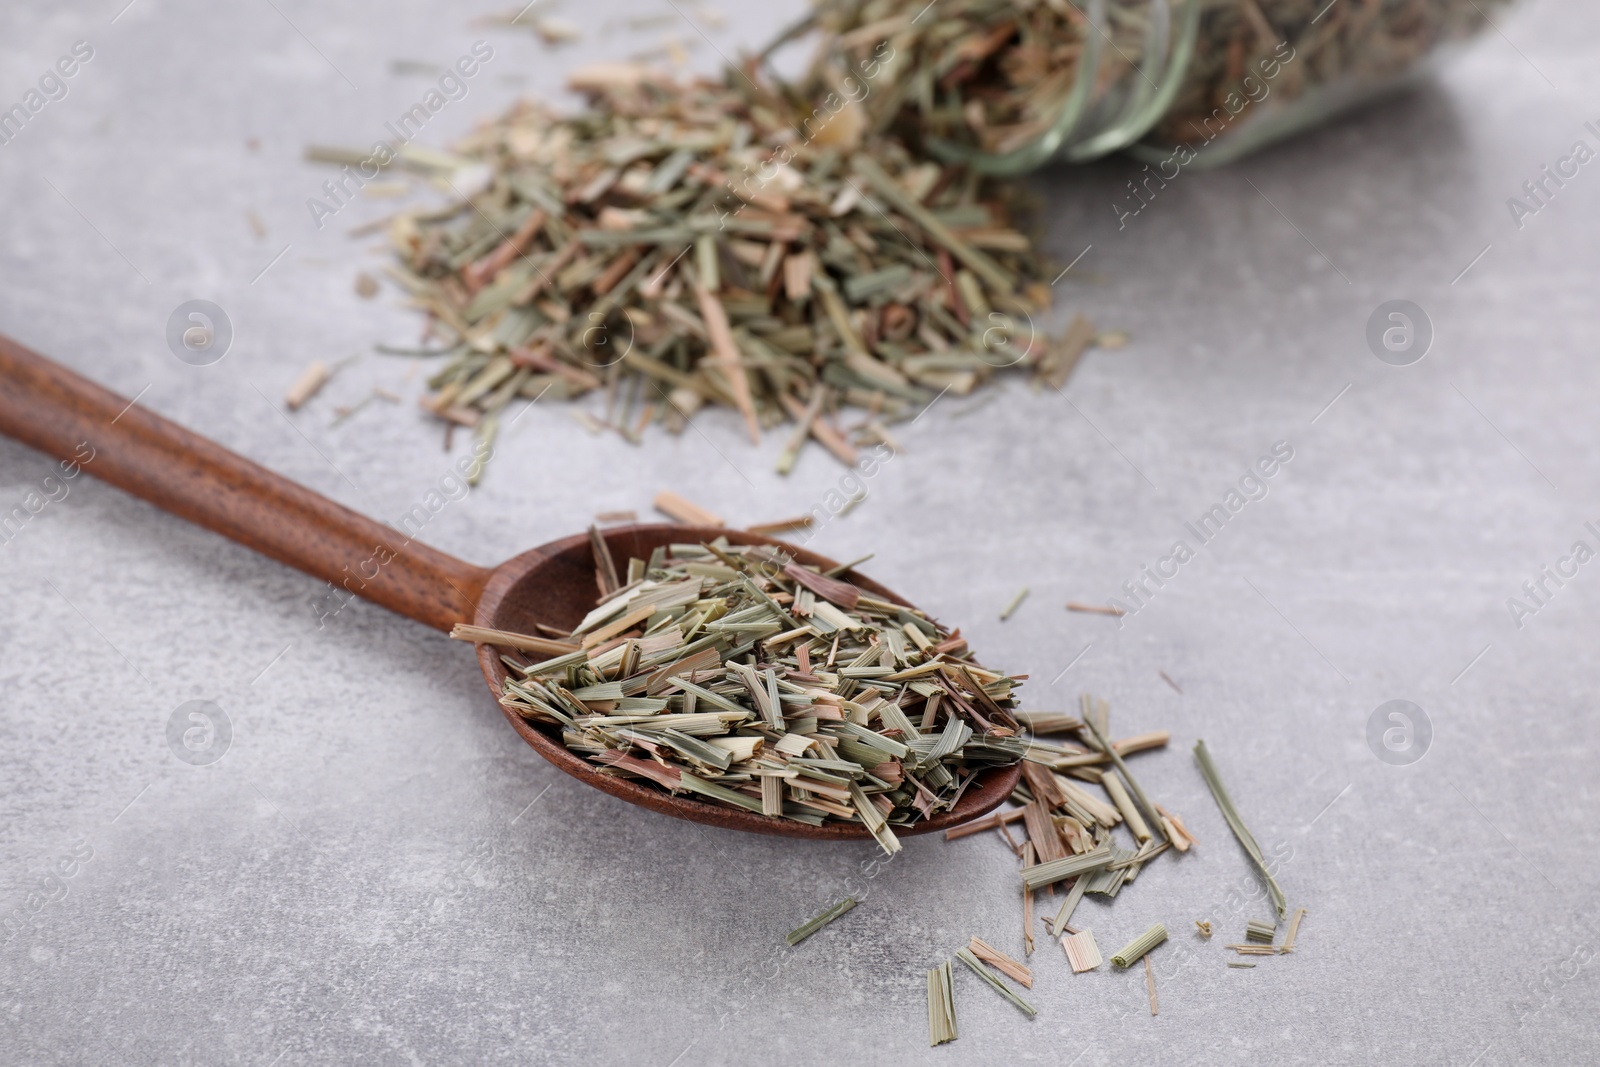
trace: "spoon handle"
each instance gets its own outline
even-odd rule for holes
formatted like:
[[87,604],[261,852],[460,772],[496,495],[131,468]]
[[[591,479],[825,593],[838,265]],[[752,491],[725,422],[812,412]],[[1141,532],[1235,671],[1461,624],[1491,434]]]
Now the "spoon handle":
[[[266,469],[115,394],[0,335],[0,432],[87,472],[180,517],[412,619],[446,631],[457,621],[470,621],[490,572],[432,549]],[[331,612],[345,597],[340,592],[314,611]]]

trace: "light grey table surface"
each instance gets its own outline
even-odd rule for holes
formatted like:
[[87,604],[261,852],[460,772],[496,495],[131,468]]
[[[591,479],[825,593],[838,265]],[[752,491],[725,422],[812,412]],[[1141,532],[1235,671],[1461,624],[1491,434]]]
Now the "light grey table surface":
[[[0,545],[0,1055],[8,1063],[611,1062],[649,1064],[1581,1063],[1598,1060],[1595,648],[1600,562],[1583,567],[1518,624],[1507,603],[1600,521],[1594,454],[1600,162],[1587,165],[1519,228],[1505,202],[1582,140],[1600,147],[1600,12],[1582,3],[1521,6],[1428,86],[1220,172],[1186,173],[1120,230],[1113,205],[1139,167],[1123,159],[1036,176],[1051,254],[1079,265],[1057,287],[1059,308],[1132,333],[1126,349],[1090,353],[1062,397],[1007,379],[992,398],[947,399],[901,435],[905,448],[813,545],[841,560],[878,550],[868,572],[965,630],[986,660],[1029,675],[1029,706],[1068,709],[1083,690],[1111,701],[1115,733],[1170,728],[1170,748],[1138,759],[1140,777],[1201,839],[1189,856],[1156,862],[1109,907],[1093,900],[1080,913],[1107,952],[1158,919],[1175,935],[1156,955],[1161,1013],[1150,1017],[1140,972],[1070,975],[1059,948],[1040,938],[1032,1020],[958,973],[959,1042],[928,1050],[923,973],[974,934],[1021,952],[1016,865],[999,839],[916,839],[880,868],[872,851],[716,832],[628,807],[545,765],[506,727],[466,647],[361,602],[316,625],[322,585],[83,476]],[[0,105],[9,106],[80,39],[94,56],[0,154],[0,329],[144,405],[369,515],[397,519],[450,470],[404,361],[371,354],[373,341],[414,342],[418,323],[392,290],[365,302],[351,284],[384,256],[348,228],[395,205],[363,200],[319,232],[305,205],[330,172],[300,159],[307,143],[369,144],[431,84],[391,61],[450,62],[482,38],[495,56],[425,132],[439,146],[524,92],[555,93],[570,66],[680,40],[700,67],[771,32],[794,9],[724,8],[719,28],[695,5],[659,4],[656,28],[627,29],[624,3],[564,4],[584,41],[554,52],[525,32],[478,25],[497,2],[316,5],[299,0],[9,4],[0,15]],[[751,451],[733,418],[713,412],[685,437],[593,438],[558,405],[538,405],[508,430],[483,486],[432,519],[424,538],[467,559],[491,563],[673,488],[743,524],[804,511],[838,484],[843,469],[814,449],[787,480],[771,473],[781,434]],[[1189,754],[1203,735],[1305,920],[1298,952],[1238,971],[1189,931],[1208,916],[1230,942],[1266,907]],[[1294,459],[1142,609],[1121,621],[1064,611],[1065,601],[1112,598],[1281,440]],[[209,368],[180,364],[163,340],[168,313],[193,297],[225,307],[236,331],[230,352]],[[1403,369],[1376,360],[1363,336],[1373,309],[1394,298],[1421,304],[1437,334],[1427,358]],[[1431,750],[1408,767],[1382,763],[1367,743],[1368,716],[1392,698],[1416,701],[1432,720]],[[214,700],[232,731],[223,759],[190,767],[168,745],[169,718],[188,700]],[[0,438],[0,511],[24,502],[54,468],[44,456]],[[286,418],[279,399],[306,363],[365,352],[302,412]],[[851,891],[863,905],[796,951],[781,947],[784,932]],[[406,396],[333,427],[333,411],[376,384]],[[1023,585],[1033,594],[1007,624],[997,614]]]

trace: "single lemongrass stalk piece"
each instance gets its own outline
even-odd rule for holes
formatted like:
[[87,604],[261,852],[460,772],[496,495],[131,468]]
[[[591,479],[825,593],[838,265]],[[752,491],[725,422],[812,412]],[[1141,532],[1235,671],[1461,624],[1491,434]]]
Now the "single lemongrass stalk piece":
[[579,645],[572,643],[477,626],[465,623],[456,623],[449,635],[452,639],[479,644],[490,644],[551,657],[561,656],[578,651]]
[[1227,967],[1231,969],[1251,969],[1257,967],[1257,964],[1252,962],[1231,961],[1227,963]]
[[956,951],[956,957],[993,988],[1030,1017],[1037,1015],[1037,1010],[1019,997],[997,977],[984,967],[978,957],[968,949],[963,948]]
[[[1101,751],[1109,755],[1114,765],[1143,811],[1156,826],[1154,833],[1162,841],[1166,840],[1164,833],[1160,828],[1160,820],[1153,804],[1146,795],[1118,752],[1106,739],[1103,726],[1106,713],[1103,704],[1101,710],[1101,724],[1097,725],[1091,712],[1090,697],[1085,693],[1081,700],[1082,717],[1088,730]],[[1146,830],[1151,829],[1147,823]]]
[[1070,856],[1025,868],[1022,872],[1024,883],[1030,889],[1042,888],[1047,885],[1106,867],[1113,861],[1110,845],[1103,845],[1082,855]]
[[787,944],[792,947],[803,941],[822,928],[857,906],[857,901],[851,897],[847,897],[786,935]]
[[[1023,899],[1023,933],[1025,956],[1030,956],[1035,948],[1035,941],[1032,930],[1033,922],[1033,888],[1025,883],[1022,889]],[[1031,841],[1024,846],[1024,862],[1033,855],[1033,847]],[[999,828],[1004,832],[1004,826]]]
[[1307,908],[1301,907],[1296,909],[1290,920],[1284,942],[1279,951],[1286,954],[1293,950],[1300,925],[1307,912]]
[[1073,972],[1082,973],[1100,966],[1103,960],[1092,931],[1085,929],[1061,938],[1061,943]]
[[1102,775],[1101,784],[1121,813],[1128,828],[1138,842],[1142,845],[1152,840],[1151,831],[1133,801],[1119,775],[1114,771],[1108,771]]
[[1020,606],[1029,594],[1029,587],[1023,587],[1016,595],[1006,608],[999,614],[1000,621],[1007,621]]
[[297,410],[320,390],[331,377],[332,372],[328,365],[320,361],[313,361],[292,384],[285,395],[285,404],[291,410]]
[[948,960],[927,972],[929,1028],[930,1032],[930,1046],[937,1046],[954,1040],[958,1037],[952,992],[952,978],[950,964]]
[[1208,940],[1213,936],[1213,928],[1210,920],[1196,920],[1195,924],[1201,937]]
[[1027,988],[1032,988],[1033,978],[1030,968],[1006,954],[992,947],[977,936],[970,937],[968,948],[975,956],[999,970],[1015,981]]
[[1167,939],[1168,933],[1164,924],[1157,922],[1111,957],[1111,963],[1120,968],[1127,968],[1142,958],[1149,952]]
[[1071,732],[1082,728],[1082,722],[1075,716],[1060,712],[1020,711],[1013,716],[1034,734],[1050,734]]
[[1085,874],[1078,877],[1069,891],[1051,925],[1052,936],[1060,936],[1070,920],[1073,913],[1085,894],[1091,879],[1089,875]]
[[1241,955],[1273,955],[1278,954],[1278,950],[1272,946],[1259,944],[1231,944],[1223,946]]
[[1150,959],[1147,954],[1143,959],[1151,1015],[1155,1017],[1158,1013],[1158,1006],[1153,969]]
[[664,490],[655,495],[652,506],[677,521],[690,525],[719,527],[724,525],[724,520],[719,516],[699,506],[672,492]]
[[1200,740],[1196,744],[1194,752],[1204,778],[1231,829],[1265,881],[1274,907],[1279,918],[1286,914],[1286,897],[1268,869],[1263,855],[1256,841],[1244,823],[1225,787],[1207,750],[1204,741]]
[[946,840],[953,840],[993,829],[1003,824],[1020,820],[1024,817],[1024,809],[1020,808],[984,817],[946,831],[945,836]]
[[1157,730],[1148,732],[1113,742],[1113,749],[1120,755],[1124,756],[1155,748],[1164,747],[1170,741],[1170,731],[1164,730]]
[[1173,846],[1183,853],[1199,842],[1189,830],[1180,817],[1158,804],[1157,811],[1162,818],[1163,826],[1167,831],[1167,835]]
[[768,523],[754,524],[746,527],[747,532],[768,536],[793,530],[808,528],[814,524],[814,516],[810,513]]
[[1251,919],[1247,921],[1246,940],[1252,943],[1272,944],[1276,934],[1276,924],[1262,920]]
[[1072,601],[1066,603],[1066,610],[1081,613],[1089,613],[1120,617],[1126,614],[1124,610],[1108,605],[1102,605]]

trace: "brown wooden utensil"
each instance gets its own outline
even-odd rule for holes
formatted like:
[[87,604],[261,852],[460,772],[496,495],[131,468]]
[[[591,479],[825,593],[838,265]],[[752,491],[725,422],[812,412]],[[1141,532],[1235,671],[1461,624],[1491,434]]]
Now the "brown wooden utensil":
[[[420,543],[286,479],[99,386],[0,335],[0,431],[57,459],[70,460],[85,441],[95,452],[83,470],[180,517],[416,621],[447,632],[458,622],[523,633],[537,633],[536,622],[569,631],[596,602],[593,553],[587,535],[579,534],[527,551],[493,568],[476,567]],[[500,708],[515,731],[544,758],[581,781],[636,805],[696,822],[752,832],[828,840],[871,839],[863,827],[836,822],[818,826],[726,808],[663,792],[653,785],[603,773],[564,746],[555,728],[529,722],[505,707]],[[646,558],[659,545],[725,538],[736,544],[780,545],[770,538],[733,530],[660,524],[614,527],[603,534],[615,559]],[[964,823],[993,809],[1013,791],[1021,766],[986,770],[965,792],[954,809],[897,830],[900,835],[928,833]],[[495,649],[479,645],[479,663],[497,703],[507,671]],[[852,570],[845,577],[873,594],[905,605],[908,601]],[[799,562],[831,570],[833,561],[793,546],[782,545]]]

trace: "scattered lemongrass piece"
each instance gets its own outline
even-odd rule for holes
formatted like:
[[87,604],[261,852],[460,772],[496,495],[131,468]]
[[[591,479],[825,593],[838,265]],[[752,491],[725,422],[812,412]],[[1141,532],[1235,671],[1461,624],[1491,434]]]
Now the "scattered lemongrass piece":
[[999,614],[1000,621],[1007,621],[1011,616],[1020,606],[1029,594],[1029,587],[1023,587],[1016,595],[1006,608]]
[[1073,972],[1082,973],[1099,967],[1103,960],[1092,931],[1085,929],[1061,938],[1061,943]]
[[605,511],[595,515],[595,522],[602,524],[629,523],[637,521],[637,514],[634,510]]
[[1196,744],[1194,752],[1204,778],[1231,829],[1265,881],[1278,917],[1282,919],[1287,909],[1285,895],[1266,866],[1264,857],[1254,838],[1244,823],[1226,789],[1206,748],[1204,741],[1200,740]]
[[1301,907],[1296,909],[1290,920],[1284,942],[1278,951],[1285,954],[1291,952],[1294,947],[1300,923],[1307,913],[1307,908]]
[[1078,877],[1067,894],[1063,903],[1051,925],[1052,936],[1059,936],[1066,927],[1073,913],[1085,894],[1091,878],[1086,874]]
[[1096,849],[1079,855],[1069,856],[1024,868],[1022,875],[1025,886],[1030,889],[1037,889],[1073,877],[1106,868],[1112,861],[1112,853],[1109,845],[1102,845]]
[[990,830],[1005,823],[1013,822],[1024,818],[1024,809],[1019,808],[990,815],[945,831],[945,840],[953,840]]
[[488,644],[512,648],[545,656],[556,657],[570,654],[579,650],[579,646],[573,643],[477,626],[465,623],[456,623],[449,635],[452,639],[479,644]]
[[1103,773],[1101,784],[1121,813],[1128,828],[1141,846],[1152,839],[1152,834],[1140,812],[1139,812],[1120,777],[1114,770]]
[[[1087,693],[1081,697],[1081,716],[1084,720],[1085,727],[1101,750],[1110,756],[1112,762],[1140,807],[1157,826],[1155,836],[1165,843],[1165,833],[1159,829],[1159,817],[1153,805],[1125,763],[1117,749],[1107,741],[1103,727],[1095,723],[1091,712],[1091,701]],[[1102,701],[1101,720],[1103,725],[1107,714]]]
[[797,529],[810,528],[814,522],[814,516],[810,513],[768,523],[754,524],[746,527],[747,532],[768,536]]
[[677,521],[690,525],[720,527],[724,525],[724,520],[719,516],[701,507],[670,491],[662,490],[653,499],[653,507]]
[[[1033,897],[1034,887],[1025,882],[1022,889],[1023,901],[1023,932],[1025,955],[1030,957],[1035,948],[1035,940],[1033,934]],[[1037,854],[1033,841],[1029,840],[1023,844],[1022,855],[1024,866],[1033,866]],[[1004,825],[999,828],[1004,833]]]
[[787,944],[792,947],[803,941],[822,928],[854,908],[858,902],[852,897],[847,897],[786,935]]
[[1013,715],[1034,734],[1048,734],[1072,732],[1081,729],[1084,724],[1075,716],[1062,712],[1020,711]]
[[994,989],[1030,1017],[1037,1015],[1037,1010],[1018,996],[998,978],[983,966],[979,958],[967,948],[957,949],[956,957]]
[[1213,929],[1210,920],[1196,920],[1195,924],[1201,937],[1208,940],[1213,936]]
[[1066,609],[1073,612],[1098,614],[1119,617],[1125,614],[1124,610],[1108,605],[1102,605],[1073,601],[1069,601],[1066,605]]
[[1278,950],[1272,946],[1259,944],[1250,944],[1234,944],[1224,945],[1226,949],[1232,950],[1241,955],[1273,955],[1278,954]]
[[1111,963],[1120,968],[1126,968],[1130,966],[1167,939],[1168,933],[1164,924],[1157,922],[1111,957]]
[[1257,964],[1252,962],[1231,961],[1227,963],[1227,967],[1233,969],[1249,969],[1257,967]]
[[297,410],[321,389],[331,377],[332,372],[328,365],[319,360],[309,364],[285,393],[285,404],[291,410]]
[[1158,813],[1161,817],[1163,826],[1167,831],[1167,835],[1173,846],[1181,852],[1185,852],[1198,841],[1179,817],[1158,804],[1156,808]]
[[1148,954],[1143,959],[1151,1016],[1158,1016],[1158,1006],[1153,969]]
[[1030,968],[1006,954],[994,948],[976,936],[972,936],[969,941],[969,949],[975,956],[999,970],[1015,981],[1027,988],[1032,988],[1033,978]]
[[1158,670],[1158,675],[1177,692],[1182,695],[1183,691],[1179,685],[1163,670]]
[[955,1040],[958,1036],[953,1000],[950,962],[946,961],[927,972],[928,1003],[930,1046],[936,1046]]
[[1136,735],[1113,742],[1112,747],[1120,755],[1124,756],[1152,749],[1166,746],[1170,740],[1170,731],[1164,730],[1157,730]]
[[1247,923],[1246,936],[1247,942],[1271,945],[1276,936],[1276,924],[1262,920],[1250,919]]

